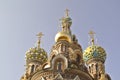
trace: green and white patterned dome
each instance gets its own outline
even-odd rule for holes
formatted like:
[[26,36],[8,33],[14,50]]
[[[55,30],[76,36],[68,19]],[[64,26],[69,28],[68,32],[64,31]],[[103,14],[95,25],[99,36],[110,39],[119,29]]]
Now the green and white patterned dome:
[[106,54],[105,50],[100,46],[92,45],[90,46],[84,51],[83,56],[84,61],[87,62],[90,60],[94,60],[92,59],[96,60],[99,60],[103,62],[105,62],[106,58]]
[[95,45],[95,39],[94,38],[95,32],[91,31],[89,32],[90,38],[90,43],[91,45],[85,50],[83,54],[83,58],[86,63],[90,63],[92,61],[100,61],[104,63],[106,59],[106,53],[104,49],[105,48],[100,47],[102,46]]

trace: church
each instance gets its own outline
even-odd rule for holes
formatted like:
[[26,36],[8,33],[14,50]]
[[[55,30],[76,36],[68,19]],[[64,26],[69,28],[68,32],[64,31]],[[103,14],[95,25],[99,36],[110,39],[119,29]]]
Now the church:
[[82,48],[78,41],[77,36],[76,38],[75,34],[72,34],[72,30],[70,29],[72,24],[72,20],[68,13],[69,11],[70,10],[66,9],[66,13],[64,17],[60,19],[61,23],[61,31],[57,32],[55,38],[55,42],[51,49],[50,54],[49,52],[50,56],[49,57],[47,52],[40,46],[41,40],[41,38],[43,34],[41,32],[36,36],[38,37],[37,44],[36,46],[31,48],[27,51],[26,52],[25,56],[26,64],[25,68],[26,68],[24,73],[20,79],[21,80],[111,80],[110,76],[109,75],[105,70],[105,62],[107,55],[105,50],[104,49],[104,48],[97,44],[96,40],[95,39],[95,33],[94,31],[90,31],[89,34],[90,39],[89,42],[89,46],[84,50],[82,50]]

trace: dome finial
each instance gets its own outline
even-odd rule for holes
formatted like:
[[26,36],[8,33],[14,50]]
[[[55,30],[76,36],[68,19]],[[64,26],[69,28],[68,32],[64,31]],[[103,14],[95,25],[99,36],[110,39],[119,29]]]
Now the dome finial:
[[65,16],[60,19],[61,23],[62,31],[58,32],[55,37],[55,42],[57,42],[61,40],[65,40],[69,42],[73,41],[72,40],[72,36],[71,32],[70,27],[72,24],[72,19],[70,18],[68,12],[69,14],[69,10],[67,8],[65,11]]
[[67,8],[65,11],[66,17],[70,16],[69,15],[69,10]]
[[41,32],[36,35],[38,37],[37,46],[39,49],[40,47],[41,38],[43,35],[43,33]]
[[70,31],[70,27],[72,24],[72,20],[69,16],[69,10],[67,8],[65,11],[65,16],[61,18],[63,19],[60,19],[62,26],[62,31],[69,33],[72,31]]
[[95,44],[94,37],[95,36],[95,32],[91,30],[92,31],[88,31],[90,32],[88,33],[90,37],[90,41],[91,39],[90,44],[94,45]]

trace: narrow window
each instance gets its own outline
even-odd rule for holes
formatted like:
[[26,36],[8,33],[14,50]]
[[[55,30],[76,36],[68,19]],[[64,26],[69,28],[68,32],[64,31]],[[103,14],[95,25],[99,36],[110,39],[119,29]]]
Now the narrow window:
[[31,68],[31,73],[35,72],[34,71],[34,65],[32,65]]
[[58,71],[62,71],[62,64],[63,63],[59,62],[57,64],[57,69]]

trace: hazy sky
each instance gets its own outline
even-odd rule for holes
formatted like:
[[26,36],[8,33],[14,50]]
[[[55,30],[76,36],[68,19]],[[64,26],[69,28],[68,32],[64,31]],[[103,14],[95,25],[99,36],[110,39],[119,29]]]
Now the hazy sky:
[[36,35],[39,32],[43,32],[44,36],[42,39],[42,42],[41,47],[45,49],[48,53],[49,54],[53,44],[55,43],[54,38],[57,32],[61,29],[59,25],[60,25],[59,19],[64,16],[64,12],[67,7],[70,11],[70,16],[72,19],[73,23],[71,27],[72,33],[76,34],[77,37],[81,46],[82,46],[83,50],[88,46],[88,33],[91,29],[95,31],[97,35],[98,44],[102,46],[106,51],[107,53],[106,68],[106,72],[111,75],[112,80],[119,80],[120,70],[120,50],[120,19],[120,0],[0,0],[0,51],[1,49],[0,56],[0,72],[1,80],[19,80],[20,78],[23,74],[25,69],[24,64],[25,66],[25,53],[29,48],[34,46],[37,40]]

